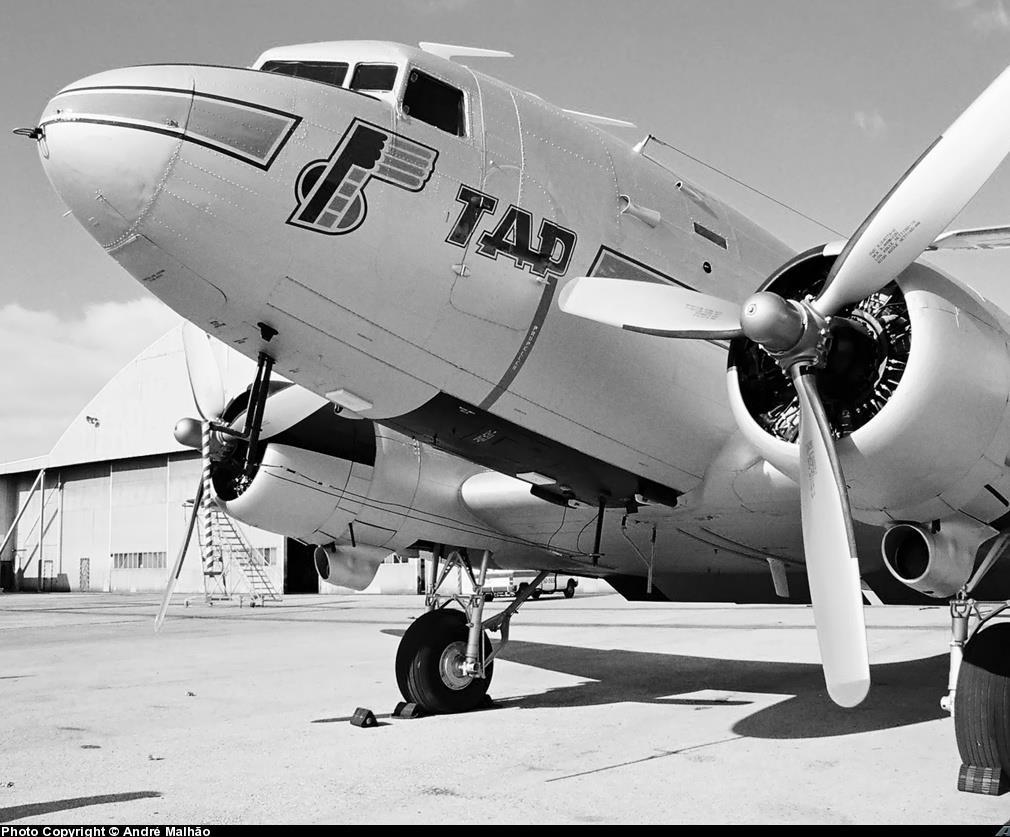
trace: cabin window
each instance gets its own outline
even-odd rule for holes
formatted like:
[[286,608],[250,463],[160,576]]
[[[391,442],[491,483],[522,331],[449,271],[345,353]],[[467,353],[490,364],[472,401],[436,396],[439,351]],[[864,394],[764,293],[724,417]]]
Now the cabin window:
[[359,64],[355,69],[350,86],[351,89],[361,91],[389,91],[393,89],[397,73],[396,65],[376,64]]
[[465,136],[464,101],[463,92],[418,70],[414,69],[410,73],[404,95],[402,109],[405,114],[434,126],[450,134],[457,136]]
[[260,69],[264,71],[283,74],[337,86],[342,86],[350,64],[343,62],[274,61],[269,61],[264,63]]

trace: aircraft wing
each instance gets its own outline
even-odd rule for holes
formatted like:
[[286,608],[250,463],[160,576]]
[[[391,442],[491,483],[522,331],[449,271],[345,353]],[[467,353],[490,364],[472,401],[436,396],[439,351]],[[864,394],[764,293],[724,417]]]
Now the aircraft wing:
[[995,226],[951,231],[940,236],[928,247],[926,251],[951,250],[983,250],[1002,249],[1010,247],[1010,226]]

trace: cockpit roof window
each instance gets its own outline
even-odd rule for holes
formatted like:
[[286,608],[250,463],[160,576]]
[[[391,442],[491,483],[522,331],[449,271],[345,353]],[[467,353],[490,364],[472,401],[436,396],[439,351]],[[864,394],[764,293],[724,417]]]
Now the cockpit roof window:
[[264,71],[283,74],[337,86],[342,86],[350,64],[344,62],[296,61],[269,61],[264,63],[260,69]]
[[389,91],[393,90],[397,74],[397,66],[386,64],[358,64],[355,69],[350,85],[350,89],[362,91]]
[[405,114],[434,126],[450,134],[457,136],[465,136],[464,97],[462,91],[414,68],[410,73],[404,95],[402,109]]

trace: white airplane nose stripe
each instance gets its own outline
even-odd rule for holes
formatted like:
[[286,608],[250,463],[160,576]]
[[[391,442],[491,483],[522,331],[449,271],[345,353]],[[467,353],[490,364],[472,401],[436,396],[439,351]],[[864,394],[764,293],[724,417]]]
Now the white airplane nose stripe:
[[113,125],[171,135],[217,151],[267,170],[300,121],[298,116],[261,105],[186,89],[127,87],[72,88],[51,100],[41,121],[42,126],[63,122],[87,122]]

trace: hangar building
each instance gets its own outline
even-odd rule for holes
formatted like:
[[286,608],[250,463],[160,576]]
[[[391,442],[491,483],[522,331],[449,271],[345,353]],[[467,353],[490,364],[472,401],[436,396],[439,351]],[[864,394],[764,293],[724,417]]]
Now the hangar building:
[[[0,539],[17,522],[0,556],[0,589],[7,591],[162,591],[183,538],[201,473],[200,453],[179,444],[171,433],[179,418],[198,415],[188,384],[180,325],[161,337],[115,375],[81,411],[46,456],[0,464]],[[320,581],[313,565],[312,548],[291,539],[235,523],[241,535],[263,560],[263,575],[276,593],[340,592]],[[176,590],[182,594],[206,592],[200,543],[195,531]],[[407,565],[384,567],[375,592],[416,592],[417,558]],[[253,378],[255,365],[227,348],[223,371],[228,392],[240,392]],[[241,593],[242,575],[235,572],[229,586]]]

